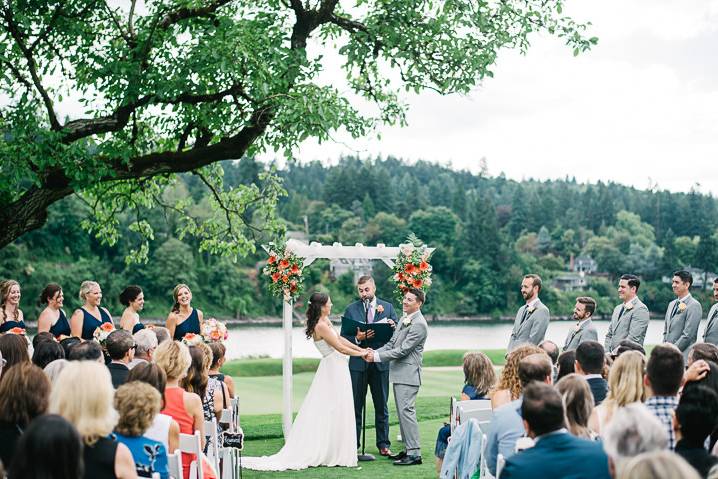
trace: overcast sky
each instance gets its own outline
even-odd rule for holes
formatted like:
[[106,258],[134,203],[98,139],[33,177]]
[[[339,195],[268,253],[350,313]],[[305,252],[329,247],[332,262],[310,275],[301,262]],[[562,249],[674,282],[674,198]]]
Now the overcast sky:
[[509,50],[500,54],[494,78],[486,81],[470,95],[443,97],[430,93],[405,97],[410,106],[407,128],[382,128],[382,141],[372,138],[355,141],[338,134],[338,143],[319,145],[308,139],[295,154],[301,160],[335,161],[341,154],[392,155],[411,160],[422,159],[451,164],[454,168],[478,171],[480,157],[486,157],[491,176],[503,172],[511,179],[535,178],[544,179],[574,176],[580,181],[610,180],[643,188],[656,183],[661,190],[686,191],[699,182],[701,191],[718,196],[718,0],[567,0],[565,11],[580,21],[592,21],[591,33],[601,40],[592,50],[577,57],[560,40],[547,36],[533,38],[533,46],[525,57]]

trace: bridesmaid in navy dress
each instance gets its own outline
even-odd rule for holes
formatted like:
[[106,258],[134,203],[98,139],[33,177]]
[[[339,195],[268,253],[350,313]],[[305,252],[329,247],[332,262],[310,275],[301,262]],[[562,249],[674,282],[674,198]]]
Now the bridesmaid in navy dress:
[[95,331],[101,324],[106,323],[114,324],[111,316],[108,310],[100,305],[102,297],[102,292],[99,284],[93,281],[84,281],[81,285],[79,295],[80,300],[83,301],[83,306],[75,311],[72,316],[70,322],[72,336],[78,336],[85,340],[93,339]]
[[14,280],[5,280],[0,283],[0,333],[4,333],[16,327],[26,329],[23,312],[19,308],[21,293],[20,286],[18,282]]
[[38,319],[38,333],[43,332],[49,332],[54,335],[56,339],[71,336],[71,331],[70,324],[62,308],[64,299],[63,291],[60,285],[54,283],[50,283],[45,287],[41,293],[39,301],[40,305],[45,304],[46,308],[42,311]]
[[120,322],[120,327],[125,330],[133,334],[146,327],[140,321],[138,312],[144,308],[144,295],[142,289],[138,286],[134,285],[130,285],[123,290],[119,297],[120,303],[126,307],[122,314]]
[[192,294],[188,286],[184,284],[178,284],[173,291],[173,297],[175,302],[170,312],[166,322],[166,326],[174,340],[181,340],[188,333],[200,334],[203,317],[202,311],[191,307]]

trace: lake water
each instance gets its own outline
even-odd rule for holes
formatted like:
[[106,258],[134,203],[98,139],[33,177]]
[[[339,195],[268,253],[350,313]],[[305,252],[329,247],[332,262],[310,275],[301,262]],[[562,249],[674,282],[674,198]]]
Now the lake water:
[[[478,321],[474,322],[453,322],[429,323],[429,332],[425,348],[427,350],[456,349],[498,349],[507,347],[513,324],[512,322],[499,322]],[[227,359],[233,359],[251,356],[266,356],[278,358],[283,356],[283,332],[281,326],[240,326],[231,328],[229,338],[225,343],[227,347]],[[306,340],[302,327],[293,327],[293,357],[322,357],[310,340]],[[569,330],[575,323],[571,321],[551,321],[545,336],[562,347]],[[662,341],[664,320],[651,320],[646,335],[645,344],[656,344]],[[609,325],[609,321],[595,321],[598,332],[599,340],[602,344]],[[698,337],[702,337],[706,321],[702,321]]]

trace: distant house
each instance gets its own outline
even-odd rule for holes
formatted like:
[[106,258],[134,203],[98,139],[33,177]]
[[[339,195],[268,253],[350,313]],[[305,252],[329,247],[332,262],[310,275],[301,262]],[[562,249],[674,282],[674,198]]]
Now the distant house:
[[[713,272],[706,272],[701,269],[689,266],[687,267],[681,268],[691,273],[693,280],[692,287],[698,289],[711,289],[715,280],[718,276],[718,274]],[[662,282],[668,284],[672,283],[672,276],[662,276]],[[704,284],[704,278],[706,281]]]
[[588,287],[588,281],[584,272],[575,273],[571,272],[572,273],[565,273],[553,279],[553,285],[558,289],[562,291],[570,291],[583,290]]
[[586,274],[591,274],[596,272],[598,268],[597,262],[589,256],[578,256],[572,260],[570,266],[570,270],[575,273],[582,272]]
[[373,268],[372,261],[368,259],[335,259],[330,261],[330,276],[334,279],[338,278],[349,272],[353,272],[355,283],[361,275],[372,275]]

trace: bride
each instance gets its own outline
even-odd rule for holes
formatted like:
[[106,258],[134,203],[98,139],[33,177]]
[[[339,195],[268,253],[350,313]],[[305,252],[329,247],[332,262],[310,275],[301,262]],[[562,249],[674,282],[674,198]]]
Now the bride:
[[243,458],[243,464],[247,469],[274,471],[303,469],[316,466],[342,466],[353,467],[357,465],[357,447],[353,397],[347,355],[362,356],[368,351],[348,342],[336,332],[328,318],[333,304],[327,294],[316,292],[311,297],[307,311],[306,336],[313,339],[315,345],[323,356],[311,385],[283,447],[277,454],[270,456]]

